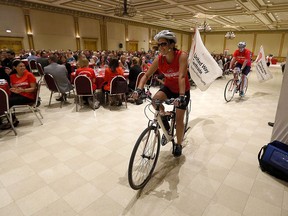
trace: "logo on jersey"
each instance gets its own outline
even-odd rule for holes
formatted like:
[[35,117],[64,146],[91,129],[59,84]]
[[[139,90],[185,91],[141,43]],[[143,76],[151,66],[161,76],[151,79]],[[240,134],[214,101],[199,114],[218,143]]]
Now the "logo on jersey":
[[174,78],[178,78],[179,76],[179,71],[175,72],[174,71],[172,68],[169,68],[165,74],[164,72],[165,77]]

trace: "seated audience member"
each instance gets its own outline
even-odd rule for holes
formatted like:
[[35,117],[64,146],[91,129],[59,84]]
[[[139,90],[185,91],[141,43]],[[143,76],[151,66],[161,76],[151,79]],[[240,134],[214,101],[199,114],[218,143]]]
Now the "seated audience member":
[[3,63],[1,63],[3,67],[7,67],[11,69],[13,68],[12,64],[13,64],[14,59],[15,61],[15,52],[12,50],[8,50],[6,53],[6,58],[1,62]]
[[134,91],[135,89],[135,87],[138,75],[142,72],[141,66],[140,66],[139,62],[139,58],[137,57],[133,57],[132,60],[132,65],[129,72],[129,82],[128,86],[131,91]]
[[45,66],[49,65],[48,56],[46,52],[45,51],[41,51],[40,56],[40,57],[36,59],[36,62],[41,64],[42,68],[47,67]]
[[67,54],[67,61],[68,63],[72,63],[76,61],[73,55],[73,52],[72,51],[68,51]]
[[4,67],[0,65],[0,79],[5,79],[10,86],[10,76],[9,76],[12,71],[9,67]]
[[[28,71],[25,66],[24,63],[19,60],[14,60],[12,64],[13,69],[14,73],[10,75],[10,86],[11,86],[10,90],[11,94],[9,98],[9,103],[10,107],[14,106],[15,105],[22,105],[32,103],[35,101],[36,97],[36,79],[33,74]],[[13,124],[17,126],[19,122],[16,117],[17,116],[13,115]]]
[[129,71],[129,66],[126,60],[127,60],[125,55],[123,55],[120,57],[119,64],[121,66],[124,71]]
[[[119,75],[124,76],[124,72],[122,68],[119,64],[119,62],[117,58],[111,58],[108,66],[105,70],[104,84],[103,88],[105,93],[106,92],[110,92],[110,85],[111,81],[115,76]],[[115,98],[115,101],[112,102],[112,104],[115,104],[120,106],[122,104],[122,100],[119,99],[121,98]]]
[[118,75],[120,75],[124,76],[124,72],[122,68],[122,67],[119,66],[119,62],[117,58],[112,58],[108,66],[105,70],[104,85],[104,91],[109,92],[110,90],[110,83],[113,78]]
[[144,55],[141,59],[141,63],[140,63],[142,70],[142,71],[146,72],[149,68],[151,66],[151,62],[150,64],[149,62]]
[[67,59],[65,55],[61,55],[59,60],[58,61],[59,64],[65,65],[66,68],[68,73],[68,79],[71,83],[71,77],[72,69],[71,64],[67,62]]
[[[95,73],[93,69],[89,67],[89,62],[87,58],[81,58],[80,60],[79,58],[78,64],[79,68],[76,71],[76,77],[80,75],[85,75],[90,79],[92,83],[92,88],[94,92],[96,89],[96,77]],[[83,97],[84,101],[85,101],[89,104],[92,109],[95,109],[99,108],[100,104],[101,103],[97,100],[96,100],[93,105],[93,98],[91,97]]]
[[85,75],[90,78],[90,79],[92,83],[92,87],[94,92],[96,89],[96,77],[95,73],[93,69],[89,67],[89,62],[86,58],[84,59],[80,59],[78,62],[79,67],[76,71],[76,76],[81,75]]
[[61,97],[55,100],[60,101],[66,101],[66,92],[70,92],[73,88],[73,87],[68,79],[68,73],[66,68],[65,65],[61,65],[57,64],[58,60],[57,56],[55,55],[51,55],[49,56],[49,60],[50,64],[48,66],[44,67],[44,73],[52,75],[58,86],[61,94]]
[[102,54],[98,59],[96,63],[97,66],[101,68],[105,67],[104,66],[109,64],[109,62],[107,56],[104,54]]
[[38,60],[36,59],[40,57],[36,56],[36,53],[33,49],[31,52],[31,56],[30,54],[27,58],[28,61],[34,60]]

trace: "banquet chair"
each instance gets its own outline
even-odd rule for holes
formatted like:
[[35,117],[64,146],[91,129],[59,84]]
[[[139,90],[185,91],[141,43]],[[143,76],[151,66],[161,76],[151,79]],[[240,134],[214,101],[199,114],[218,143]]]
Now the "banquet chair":
[[139,83],[142,77],[144,76],[145,72],[140,72],[142,73],[139,73],[136,80],[135,89],[136,91],[138,84],[139,86]]
[[0,117],[6,117],[11,126],[11,127],[16,137],[17,133],[17,132],[13,124],[11,109],[10,111],[9,106],[9,99],[8,95],[4,89],[0,88],[0,102],[1,100],[0,107]]
[[30,73],[31,71],[34,75],[34,73],[39,73],[36,60],[33,59],[28,62],[28,64],[30,69]]
[[[49,102],[49,106],[51,105],[51,101],[53,93],[57,93],[61,94],[60,90],[59,89],[58,85],[55,80],[53,76],[50,74],[44,74],[44,79],[46,86],[50,91],[51,92]],[[61,101],[60,106],[61,109],[62,107],[62,106],[64,102],[65,101]]]
[[110,92],[106,92],[107,96],[105,97],[109,99],[108,100],[110,110],[111,110],[112,102],[114,98],[119,97],[120,97],[122,101],[124,98],[126,109],[127,107],[127,101],[126,94],[128,91],[128,86],[127,81],[123,76],[119,75],[113,78],[110,83]]
[[[78,111],[78,102],[80,106],[84,103],[82,103],[83,96],[91,96],[93,99],[93,104],[95,104],[96,100],[94,92],[92,87],[92,83],[90,79],[90,78],[83,74],[84,75],[79,75],[75,78],[74,82],[75,94],[76,112]],[[93,107],[93,110],[95,110],[95,107]]]
[[39,63],[37,63],[37,67],[39,75],[40,75],[40,79],[42,80],[44,76],[44,71],[41,64]]
[[26,108],[30,110],[36,117],[40,123],[42,125],[43,125],[43,121],[42,123],[41,118],[43,119],[43,115],[41,113],[40,109],[38,108],[40,105],[40,96],[39,98],[41,85],[41,80],[39,80],[36,84],[36,98],[34,102],[21,105],[15,105],[10,108],[10,110],[13,110],[13,113],[20,112],[22,111],[16,111],[16,109],[20,109],[18,108],[24,109]]

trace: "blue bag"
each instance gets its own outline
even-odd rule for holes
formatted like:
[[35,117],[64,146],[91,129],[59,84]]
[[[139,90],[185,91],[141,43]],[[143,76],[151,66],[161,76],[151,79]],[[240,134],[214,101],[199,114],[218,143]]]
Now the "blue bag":
[[263,146],[260,150],[258,154],[258,159],[261,170],[270,174],[280,179],[284,180],[288,182],[288,145],[285,144],[279,141],[273,141],[267,145]]

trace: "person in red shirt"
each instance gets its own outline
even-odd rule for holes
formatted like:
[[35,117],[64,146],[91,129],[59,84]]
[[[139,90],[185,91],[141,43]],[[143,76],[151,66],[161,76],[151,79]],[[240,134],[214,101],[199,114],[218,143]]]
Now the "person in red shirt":
[[[160,53],[157,58],[155,58],[153,62],[145,74],[140,81],[138,88],[134,93],[135,100],[139,95],[142,91],[147,80],[158,70],[163,73],[165,77],[164,86],[154,95],[153,99],[157,99],[164,100],[170,98],[177,98],[175,105],[177,106],[176,113],[176,129],[177,143],[173,152],[175,157],[181,156],[182,152],[182,144],[184,132],[184,116],[186,108],[190,100],[190,87],[187,70],[188,67],[187,62],[188,57],[187,53],[181,51],[175,48],[175,45],[177,41],[175,33],[168,30],[164,30],[155,35],[154,40],[157,41]],[[164,105],[161,109],[160,114],[164,115]],[[161,144],[165,146],[165,142]]]
[[84,59],[80,59],[78,62],[79,67],[76,71],[76,76],[81,75],[86,75],[90,79],[92,83],[92,88],[94,92],[96,89],[96,77],[95,73],[93,69],[89,67],[89,62],[85,57]]
[[[233,67],[236,62],[235,68],[239,68],[242,74],[242,80],[246,80],[245,78],[249,73],[251,69],[251,52],[249,49],[245,48],[246,46],[246,42],[239,42],[238,45],[238,50],[235,51],[233,55],[233,57],[230,63],[229,69],[232,70]],[[244,86],[244,82],[242,82],[240,88],[240,96],[244,96],[243,88]],[[234,75],[235,77],[235,74]]]
[[103,89],[104,87],[104,91],[106,91],[110,92],[110,85],[111,81],[115,76],[120,75],[124,76],[124,71],[120,65],[119,66],[119,62],[117,58],[112,58],[109,63],[109,67],[106,68],[105,71],[104,84],[105,82]]
[[[12,64],[13,70],[11,74],[10,75],[10,86],[11,86],[10,90],[11,94],[9,98],[9,103],[10,107],[14,106],[15,105],[22,105],[32,103],[35,101],[36,97],[36,79],[32,73],[27,70],[24,63],[19,60],[14,60]],[[13,117],[14,126],[18,124],[19,122],[15,116],[15,115],[11,116]]]

